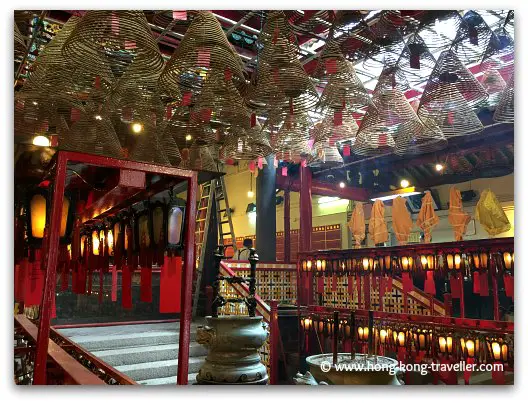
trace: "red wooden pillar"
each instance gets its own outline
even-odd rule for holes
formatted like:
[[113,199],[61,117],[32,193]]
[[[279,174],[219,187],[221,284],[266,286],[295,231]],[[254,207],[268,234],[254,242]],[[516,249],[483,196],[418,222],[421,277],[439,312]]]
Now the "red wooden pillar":
[[46,260],[46,273],[43,296],[40,308],[36,353],[33,384],[38,385],[46,385],[46,367],[49,338],[49,334],[52,304],[56,286],[56,270],[58,258],[60,229],[65,184],[67,157],[59,150],[57,160],[57,165],[53,187],[53,196],[51,204],[51,216],[48,237],[48,252]]
[[188,187],[186,207],[186,222],[185,235],[184,262],[182,274],[181,312],[180,321],[179,348],[178,357],[177,384],[185,386],[188,382],[189,352],[190,338],[190,331],[192,315],[192,284],[194,268],[195,222],[196,213],[197,177],[197,173],[194,171],[192,177],[188,179]]
[[279,345],[280,341],[279,339],[280,335],[278,325],[279,327],[278,318],[278,301],[272,300],[270,303],[270,379],[269,383],[272,385],[278,384],[279,376],[279,361]]
[[284,263],[290,263],[291,257],[291,249],[290,226],[290,191],[285,189],[284,194]]
[[300,243],[300,251],[303,252],[310,251],[311,249],[312,217],[312,195],[311,197],[312,175],[310,169],[301,162],[300,169]]

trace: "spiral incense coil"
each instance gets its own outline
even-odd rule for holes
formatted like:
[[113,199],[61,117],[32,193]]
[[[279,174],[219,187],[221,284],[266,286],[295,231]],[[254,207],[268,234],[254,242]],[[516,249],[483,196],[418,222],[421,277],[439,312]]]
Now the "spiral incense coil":
[[323,48],[317,60],[317,65],[311,75],[313,77],[322,82],[326,83],[329,79],[335,75],[339,75],[343,74],[346,75],[350,74],[350,69],[355,75],[355,71],[350,63],[344,56],[337,41],[331,38],[332,33],[330,33],[329,38]]
[[[246,101],[252,108],[262,110],[269,109],[270,105],[283,109],[285,113],[300,113],[312,109],[318,101],[318,95],[310,78],[306,73],[297,56],[297,47],[290,41],[295,39],[294,35],[290,32],[286,22],[284,12],[269,12],[259,40],[263,45],[263,49],[259,57],[258,66],[258,73],[256,84],[249,88]],[[275,103],[280,100],[279,106]]]
[[509,35],[510,35],[513,40],[514,38],[514,10],[509,10],[504,22],[504,28]]
[[[363,84],[357,75],[352,65],[341,56],[341,58],[330,59],[326,59],[327,66],[330,66],[330,71],[338,71],[334,74],[326,72],[329,78],[320,98],[318,106],[319,110],[326,108],[339,109],[345,107],[355,111],[369,105],[371,100]],[[332,70],[336,64],[338,69]]]
[[460,27],[463,23],[462,17],[458,11],[453,11],[441,12],[437,11],[438,14],[434,20],[426,24],[422,24],[418,30],[418,33],[430,50],[436,50],[446,48],[452,44]]
[[326,140],[330,140],[331,144],[347,140],[353,140],[355,137],[358,130],[358,126],[351,111],[347,109],[343,110],[328,110],[326,115],[322,122],[316,125],[314,129],[314,143],[320,143]]
[[418,109],[417,113],[424,123],[433,122],[440,127],[445,136],[460,136],[480,132],[484,128],[480,120],[474,111],[469,105],[457,89],[456,91],[451,91],[442,96],[442,98],[437,100],[432,100],[426,104],[421,104]]
[[182,157],[178,146],[174,138],[171,134],[166,132],[162,137],[161,141],[161,145],[171,165],[175,166],[179,166],[182,160]]
[[436,61],[422,38],[417,34],[413,34],[408,39],[397,63],[397,67],[403,74],[408,82],[413,85],[418,85],[427,79],[432,72],[436,64]]
[[152,17],[152,21],[154,24],[169,30],[174,31],[180,32],[179,29],[181,28],[186,29],[191,22],[194,18],[195,12],[191,11],[186,11],[185,20],[182,15],[177,17],[179,18],[174,18],[178,12],[174,12],[173,10],[164,10],[160,11],[156,11]]
[[313,126],[311,121],[307,114],[301,114],[297,115],[288,115],[285,120],[280,129],[277,133],[271,135],[271,145],[274,152],[284,160],[295,160],[311,153],[311,150],[308,144],[310,133],[309,131]]
[[493,32],[486,49],[483,54],[481,65],[481,70],[498,69],[506,73],[509,77],[512,72],[513,74],[514,66],[514,42],[512,38],[505,29],[502,27]]
[[202,170],[215,172],[219,172],[218,165],[218,157],[219,147],[212,145],[199,145],[195,142],[193,143],[188,151],[189,157],[189,161],[186,161],[186,166],[194,170]]
[[178,95],[180,91],[180,86],[189,89],[200,90],[203,86],[207,74],[211,72],[223,73],[228,70],[237,87],[245,84],[242,61],[229,42],[220,24],[214,15],[207,11],[198,11],[180,43],[165,67],[160,77],[160,85],[168,94]]
[[506,83],[502,77],[501,73],[494,69],[489,69],[484,71],[480,82],[485,90],[489,95],[489,97],[487,101],[487,105],[491,106],[496,105],[499,101],[503,91],[506,86]]
[[498,122],[509,123],[514,123],[514,73],[512,75],[503,91],[499,102],[496,107],[493,119]]
[[362,120],[356,136],[356,140],[353,146],[353,152],[360,155],[376,155],[391,152],[395,149],[396,145],[395,140],[401,135],[416,137],[423,132],[423,125],[402,92],[396,89],[388,89],[379,92],[375,92],[373,100],[373,105],[368,108],[365,115]]
[[23,36],[15,21],[14,26],[14,46],[15,56],[23,56],[27,50],[27,46],[25,37]]
[[376,94],[388,90],[396,89],[402,92],[404,92],[411,88],[403,71],[397,66],[390,63],[388,65],[384,66],[376,84],[373,94],[374,98]]
[[222,151],[224,159],[245,160],[254,160],[260,157],[265,157],[272,153],[272,149],[266,135],[259,124],[257,124],[253,127],[245,130],[239,127],[233,127],[230,134],[226,138]]
[[[385,18],[381,18],[377,23],[366,29],[371,31],[372,45],[370,46],[365,59],[363,65],[366,69],[379,67],[381,65],[395,64],[404,47],[404,42],[400,26],[397,26],[391,23]],[[386,12],[381,15],[383,16]]]
[[143,130],[138,134],[134,135],[135,139],[135,143],[133,146],[128,159],[135,161],[139,161],[163,165],[171,165],[170,161],[165,153],[164,147],[159,135],[160,130],[151,122],[145,122],[143,125]]
[[[488,95],[482,86],[460,61],[452,50],[448,50],[441,53],[425,87],[424,91],[421,97],[420,105],[419,109],[422,109],[426,115],[434,118],[434,113],[442,114],[447,110],[451,111],[460,108],[474,107],[486,101]],[[441,107],[445,104],[446,108]],[[464,94],[463,98],[460,94]]]
[[[64,56],[70,59],[75,66],[80,66],[90,73],[99,76],[106,75],[110,70],[115,77],[119,77],[130,68],[127,74],[132,79],[144,79],[148,77],[157,77],[163,68],[164,62],[153,36],[146,18],[142,11],[125,10],[112,11],[106,10],[91,10],[86,13],[66,41],[62,51]],[[136,58],[140,60],[132,65]]]
[[293,10],[288,13],[288,23],[292,31],[300,35],[313,33],[317,27],[327,28],[330,26],[334,16],[333,12],[328,10],[305,10],[301,13],[300,10]]
[[59,143],[59,149],[101,155],[116,158],[123,158],[122,148],[120,142],[110,119],[106,114],[97,115],[93,110],[89,110],[82,114],[79,120],[72,125],[69,132]]
[[72,16],[45,47],[36,59],[33,65],[34,69],[27,80],[23,88],[18,92],[19,96],[48,103],[50,99],[62,102],[71,103],[73,107],[79,109],[83,103],[89,100],[103,103],[109,91],[114,76],[110,70],[106,72],[101,71],[99,76],[92,75],[82,66],[75,66],[69,58],[63,56],[62,51],[64,44],[79,22],[80,17]]
[[451,46],[461,62],[465,65],[481,60],[485,51],[486,50],[493,35],[492,31],[480,14],[475,11],[471,10],[464,14],[462,23],[458,29],[456,36]]
[[191,122],[197,124],[208,123],[212,121],[218,124],[229,126],[234,125],[249,128],[250,122],[250,112],[247,108],[241,96],[230,78],[226,78],[224,72],[215,72],[208,76],[201,92],[198,96],[195,104],[193,108],[193,114],[191,118]]
[[422,124],[421,130],[413,132],[401,132],[395,139],[395,153],[399,155],[414,155],[428,153],[441,150],[447,147],[448,142],[445,136],[437,124],[433,121]]
[[217,143],[218,138],[216,132],[208,125],[200,125],[198,126],[189,126],[186,131],[186,136],[190,136],[191,139],[196,146],[199,147],[211,145]]

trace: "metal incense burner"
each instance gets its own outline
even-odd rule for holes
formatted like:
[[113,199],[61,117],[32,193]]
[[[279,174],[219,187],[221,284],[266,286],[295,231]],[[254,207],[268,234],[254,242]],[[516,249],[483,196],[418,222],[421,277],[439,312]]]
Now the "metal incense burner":
[[[266,367],[262,364],[258,350],[267,339],[268,333],[261,316],[255,316],[256,306],[255,294],[256,286],[255,274],[258,257],[254,249],[251,249],[249,259],[251,270],[250,277],[229,276],[220,276],[219,271],[220,263],[223,258],[223,246],[219,246],[215,255],[215,263],[217,274],[213,287],[212,316],[206,316],[206,325],[197,329],[197,342],[208,347],[208,355],[196,378],[199,384],[250,385],[268,384],[268,377]],[[226,281],[230,284],[249,284],[249,295],[245,298],[225,298],[219,294],[219,287],[222,280]],[[218,309],[228,303],[245,303],[248,309],[249,316],[218,316]]]

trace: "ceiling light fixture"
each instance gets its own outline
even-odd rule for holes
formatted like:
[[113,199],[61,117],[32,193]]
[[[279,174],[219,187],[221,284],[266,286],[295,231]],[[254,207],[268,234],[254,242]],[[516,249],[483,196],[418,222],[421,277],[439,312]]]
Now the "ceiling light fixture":
[[435,168],[437,172],[440,172],[444,169],[444,165],[440,163],[436,163]]
[[376,197],[371,198],[370,200],[373,201],[379,200],[384,201],[391,200],[401,196],[402,197],[408,197],[420,194],[423,192],[416,191],[415,187],[406,187],[408,188],[400,189],[391,192],[383,193],[380,194]]
[[401,188],[405,188],[409,187],[410,183],[407,179],[402,179],[400,183]]
[[137,134],[143,131],[143,125],[140,123],[133,123],[132,126],[132,131]]
[[50,141],[48,137],[42,135],[38,135],[34,137],[32,143],[37,146],[48,147],[50,146]]

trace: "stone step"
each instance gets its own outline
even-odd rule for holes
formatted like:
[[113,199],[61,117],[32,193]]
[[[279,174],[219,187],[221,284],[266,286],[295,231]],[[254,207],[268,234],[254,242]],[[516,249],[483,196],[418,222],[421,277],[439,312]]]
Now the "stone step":
[[[171,377],[156,378],[144,380],[138,382],[139,384],[149,386],[176,385],[177,380],[177,376],[169,376]],[[196,381],[196,377],[199,373],[190,373],[188,377],[188,385],[193,385]]]
[[[175,343],[169,344],[149,345],[134,347],[127,346],[122,348],[107,350],[92,351],[92,354],[109,364],[113,366],[126,365],[138,363],[159,361],[170,360],[174,360],[178,358],[179,344]],[[189,354],[191,357],[196,356],[203,356],[207,354],[207,349],[203,346],[195,342],[191,342],[189,348]]]
[[[115,369],[125,374],[137,382],[139,381],[150,380],[156,378],[161,378],[170,377],[177,373],[178,365],[178,359],[173,360],[167,360],[150,362],[135,364],[115,366]],[[205,360],[204,356],[199,357],[189,357],[189,373],[197,373]]]

